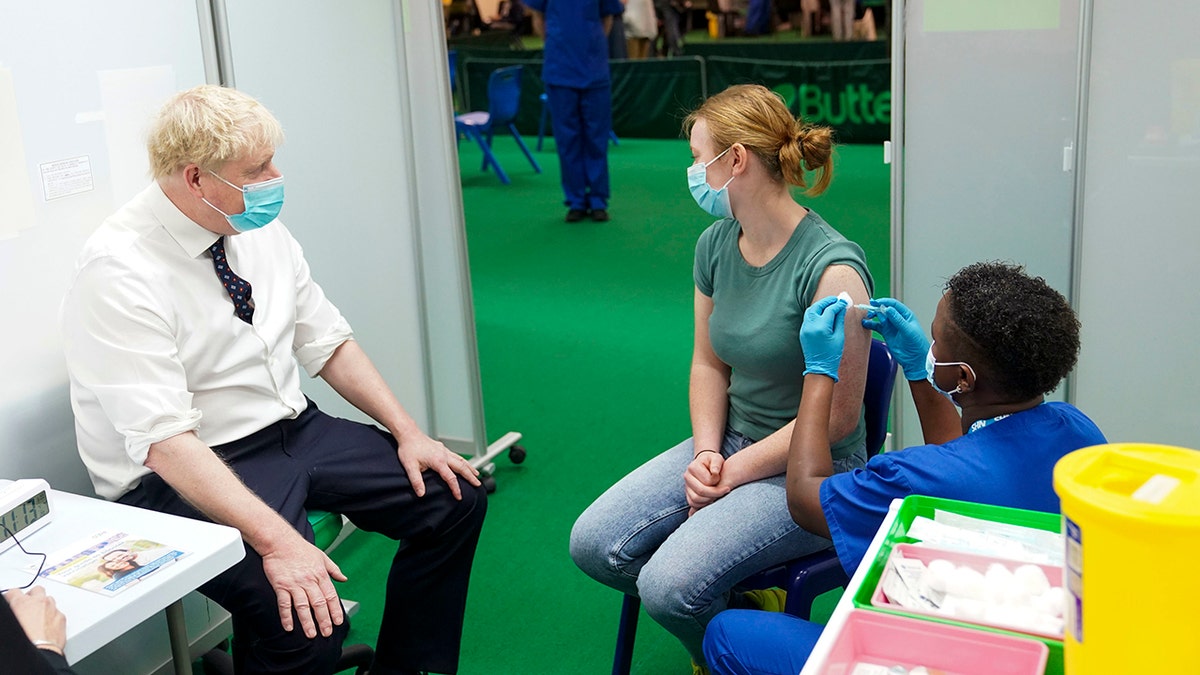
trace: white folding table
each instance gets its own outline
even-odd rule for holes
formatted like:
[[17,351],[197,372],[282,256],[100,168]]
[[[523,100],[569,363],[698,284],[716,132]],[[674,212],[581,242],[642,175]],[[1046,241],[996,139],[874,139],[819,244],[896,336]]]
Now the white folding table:
[[[234,528],[54,490],[52,494],[52,521],[44,527],[20,539],[26,550],[51,554],[102,530],[117,530],[165,544],[186,552],[185,556],[116,594],[109,596],[45,579],[37,581],[67,617],[67,641],[65,655],[68,663],[76,663],[156,613],[165,609],[175,670],[179,674],[192,672],[183,613],[183,597],[241,560],[246,554],[240,533]],[[22,552],[15,546],[0,554],[0,561],[6,564]]]

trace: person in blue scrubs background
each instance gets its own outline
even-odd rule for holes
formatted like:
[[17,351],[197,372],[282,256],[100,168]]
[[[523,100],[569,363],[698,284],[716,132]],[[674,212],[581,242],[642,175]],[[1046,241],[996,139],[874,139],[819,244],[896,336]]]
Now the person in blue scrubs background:
[[543,77],[559,161],[567,222],[578,222],[589,216],[596,221],[607,221],[610,190],[607,156],[607,144],[611,129],[611,91],[607,35],[615,17],[623,13],[621,0],[525,0],[525,5],[534,12],[534,30],[545,37]]
[[[852,577],[894,499],[914,494],[1056,513],[1060,505],[1052,485],[1053,467],[1061,457],[1079,448],[1106,443],[1104,435],[1087,416],[1070,404],[1043,400],[1075,366],[1080,343],[1078,320],[1066,299],[1040,279],[1026,275],[1020,267],[1001,263],[975,263],[950,277],[932,323],[930,343],[910,309],[890,298],[875,300],[863,326],[880,332],[907,378],[927,445],[877,455],[863,468],[835,475],[830,459],[827,427],[833,383],[837,382],[844,341],[845,301],[831,296],[817,301],[807,310],[800,334],[806,365],[802,398],[789,448],[786,494],[791,517],[806,530],[831,539],[845,571]],[[713,675],[794,675],[802,669],[823,627],[790,615],[752,610],[725,610],[708,624],[702,648]]]

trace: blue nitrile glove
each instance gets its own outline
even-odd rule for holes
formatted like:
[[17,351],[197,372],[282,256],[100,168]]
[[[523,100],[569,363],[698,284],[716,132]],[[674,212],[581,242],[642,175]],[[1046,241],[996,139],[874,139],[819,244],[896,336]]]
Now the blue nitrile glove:
[[863,327],[877,331],[882,334],[891,353],[904,372],[906,379],[913,381],[927,379],[927,359],[930,343],[912,311],[901,302],[892,298],[880,298],[869,300],[874,309],[868,311],[868,316],[862,322]]
[[800,333],[800,340],[806,364],[805,376],[811,373],[826,375],[838,382],[838,369],[844,347],[844,326],[846,302],[834,296],[828,296],[817,301],[806,310]]

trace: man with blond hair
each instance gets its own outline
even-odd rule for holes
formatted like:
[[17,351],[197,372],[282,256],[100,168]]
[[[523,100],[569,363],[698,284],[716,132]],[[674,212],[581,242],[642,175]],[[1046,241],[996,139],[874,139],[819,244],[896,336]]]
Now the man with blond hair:
[[[106,220],[86,242],[63,305],[63,328],[79,450],[99,495],[128,504],[237,527],[246,543],[246,558],[199,589],[234,615],[234,661],[239,673],[331,673],[349,626],[332,580],[345,580],[337,565],[313,544],[308,509],[345,513],[359,528],[404,541],[392,561],[373,673],[456,672],[469,573],[486,508],[486,495],[471,464],[419,430],[353,337],[350,326],[312,278],[301,248],[277,217],[283,203],[283,176],[272,160],[284,134],[277,120],[258,101],[233,89],[206,84],[172,96],[152,123],[148,144],[154,182]],[[327,416],[301,393],[299,367],[320,378],[383,428]]]

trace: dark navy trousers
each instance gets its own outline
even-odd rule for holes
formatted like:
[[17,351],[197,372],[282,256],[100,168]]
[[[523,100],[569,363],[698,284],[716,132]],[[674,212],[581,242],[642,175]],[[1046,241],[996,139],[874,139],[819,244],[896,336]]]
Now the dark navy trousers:
[[579,88],[546,84],[547,103],[550,109],[556,149],[559,159],[564,202],[570,209],[589,210],[606,209],[610,194],[607,147],[612,126],[611,105],[611,86],[607,83],[592,88]]
[[[380,428],[325,415],[310,400],[309,407],[294,420],[279,421],[243,439],[212,448],[244,483],[310,541],[314,539],[306,511],[316,509],[344,514],[361,530],[380,533],[399,542],[383,594],[361,598],[365,604],[385,602],[372,674],[426,671],[451,674],[457,671],[469,575],[486,508],[486,491],[459,480],[463,500],[455,500],[443,478],[428,470],[424,475],[426,494],[418,499],[396,455],[396,440]],[[331,673],[350,625],[335,626],[331,637],[306,638],[297,619],[293,632],[283,631],[278,614],[276,596],[263,571],[261,557],[248,545],[244,560],[198,589],[233,615],[234,634],[233,653],[238,673]],[[120,498],[121,503],[208,521],[154,473],[149,475],[133,490]]]

